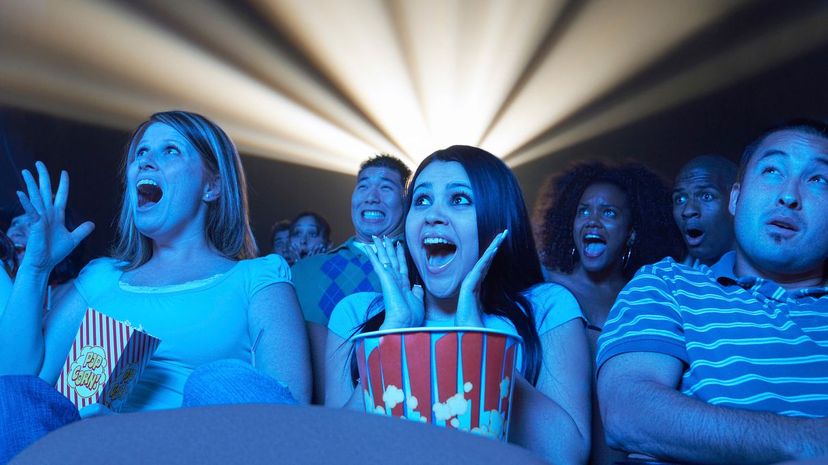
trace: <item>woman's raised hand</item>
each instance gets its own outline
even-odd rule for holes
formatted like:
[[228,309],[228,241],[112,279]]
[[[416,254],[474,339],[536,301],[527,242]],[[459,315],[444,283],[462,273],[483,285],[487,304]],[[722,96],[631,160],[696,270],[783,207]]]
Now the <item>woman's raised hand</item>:
[[471,270],[468,275],[464,278],[459,291],[457,310],[455,316],[455,326],[484,327],[482,319],[483,310],[480,301],[480,289],[489,268],[500,246],[508,234],[508,229],[495,236],[495,237]]
[[365,248],[372,265],[380,280],[385,308],[385,317],[380,329],[390,329],[422,326],[424,319],[424,305],[423,301],[424,293],[422,287],[418,285],[412,287],[410,283],[403,245],[399,242],[395,245],[387,236],[381,239],[374,235],[373,240],[376,251],[369,246]]
[[72,231],[68,231],[65,226],[65,211],[69,188],[69,177],[65,170],[61,172],[58,188],[53,200],[51,184],[47,167],[41,162],[36,162],[38,177],[37,182],[30,171],[23,169],[22,174],[28,194],[18,191],[17,195],[27,215],[31,215],[32,219],[25,253],[21,265],[21,271],[25,266],[37,271],[49,273],[55,265],[61,261],[86,237],[93,231],[94,223],[86,221]]

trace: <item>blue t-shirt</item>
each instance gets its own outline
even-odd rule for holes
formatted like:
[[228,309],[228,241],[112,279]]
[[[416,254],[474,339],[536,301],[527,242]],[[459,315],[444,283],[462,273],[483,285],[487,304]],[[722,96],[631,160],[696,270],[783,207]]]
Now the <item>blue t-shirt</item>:
[[651,352],[674,356],[686,365],[679,389],[685,394],[715,405],[804,417],[828,417],[828,287],[804,289],[789,292],[774,282],[754,277],[736,278],[733,272],[735,253],[729,252],[710,268],[704,265],[694,268],[680,264],[669,258],[642,268],[621,292],[609,315],[599,342],[598,367],[615,355],[630,352]]
[[[543,283],[534,286],[523,293],[532,304],[536,327],[538,334],[542,335],[552,329],[575,318],[583,318],[581,310],[574,296],[563,286],[553,283]],[[345,298],[337,304],[331,316],[328,329],[343,339],[347,339],[353,335],[356,329],[381,310],[378,308],[370,309],[371,303],[382,294],[365,292],[353,294]],[[485,327],[506,332],[517,335],[514,325],[504,317],[495,315],[483,314],[483,322]],[[453,326],[453,321],[425,320],[424,325],[428,327]]]
[[148,366],[123,407],[124,412],[152,409],[176,408],[181,406],[184,383],[191,372],[201,364],[222,359],[235,359],[250,361],[252,341],[249,334],[248,309],[252,296],[271,284],[291,281],[290,268],[281,256],[270,255],[265,257],[239,261],[229,271],[204,280],[177,285],[150,288],[131,286],[121,282],[122,270],[118,268],[119,262],[110,258],[97,259],[87,265],[75,281],[76,288],[89,306],[113,318],[139,326],[161,341]]

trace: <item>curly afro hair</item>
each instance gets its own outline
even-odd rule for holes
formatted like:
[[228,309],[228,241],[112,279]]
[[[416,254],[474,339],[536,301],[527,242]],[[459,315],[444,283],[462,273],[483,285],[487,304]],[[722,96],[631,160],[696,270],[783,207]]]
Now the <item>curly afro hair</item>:
[[577,254],[571,254],[574,248],[573,227],[577,206],[586,189],[596,183],[609,183],[617,186],[626,194],[632,214],[632,227],[636,234],[629,262],[624,269],[625,278],[629,280],[638,268],[669,256],[680,261],[684,254],[684,245],[672,216],[670,191],[660,177],[639,163],[627,163],[617,166],[609,166],[599,161],[575,164],[569,170],[549,179],[539,195],[535,216],[536,229],[541,261],[547,267],[567,274],[573,271],[578,259]]

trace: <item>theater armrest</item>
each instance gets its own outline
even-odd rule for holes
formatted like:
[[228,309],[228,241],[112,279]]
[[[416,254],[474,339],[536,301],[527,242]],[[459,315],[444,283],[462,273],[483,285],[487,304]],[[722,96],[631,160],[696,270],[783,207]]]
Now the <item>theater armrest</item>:
[[524,449],[470,434],[394,418],[315,406],[248,405],[202,407],[118,415],[84,420],[55,431],[26,449],[12,461],[13,465],[36,464],[88,465],[118,463],[124,465],[155,463],[190,465],[196,463],[205,465],[295,463],[312,464],[363,465],[367,463],[423,464],[489,463],[501,465],[505,463],[538,464],[544,463]]

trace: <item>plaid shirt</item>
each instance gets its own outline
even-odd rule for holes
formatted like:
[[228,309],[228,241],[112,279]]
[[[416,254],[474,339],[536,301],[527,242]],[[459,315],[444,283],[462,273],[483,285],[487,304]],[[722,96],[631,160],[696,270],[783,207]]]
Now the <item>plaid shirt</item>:
[[330,315],[337,303],[348,295],[359,292],[381,292],[379,280],[373,269],[368,257],[354,244],[356,237],[351,237],[347,241],[326,253],[309,257],[296,262],[292,269],[293,280],[299,301],[302,308],[305,320],[327,326]]

